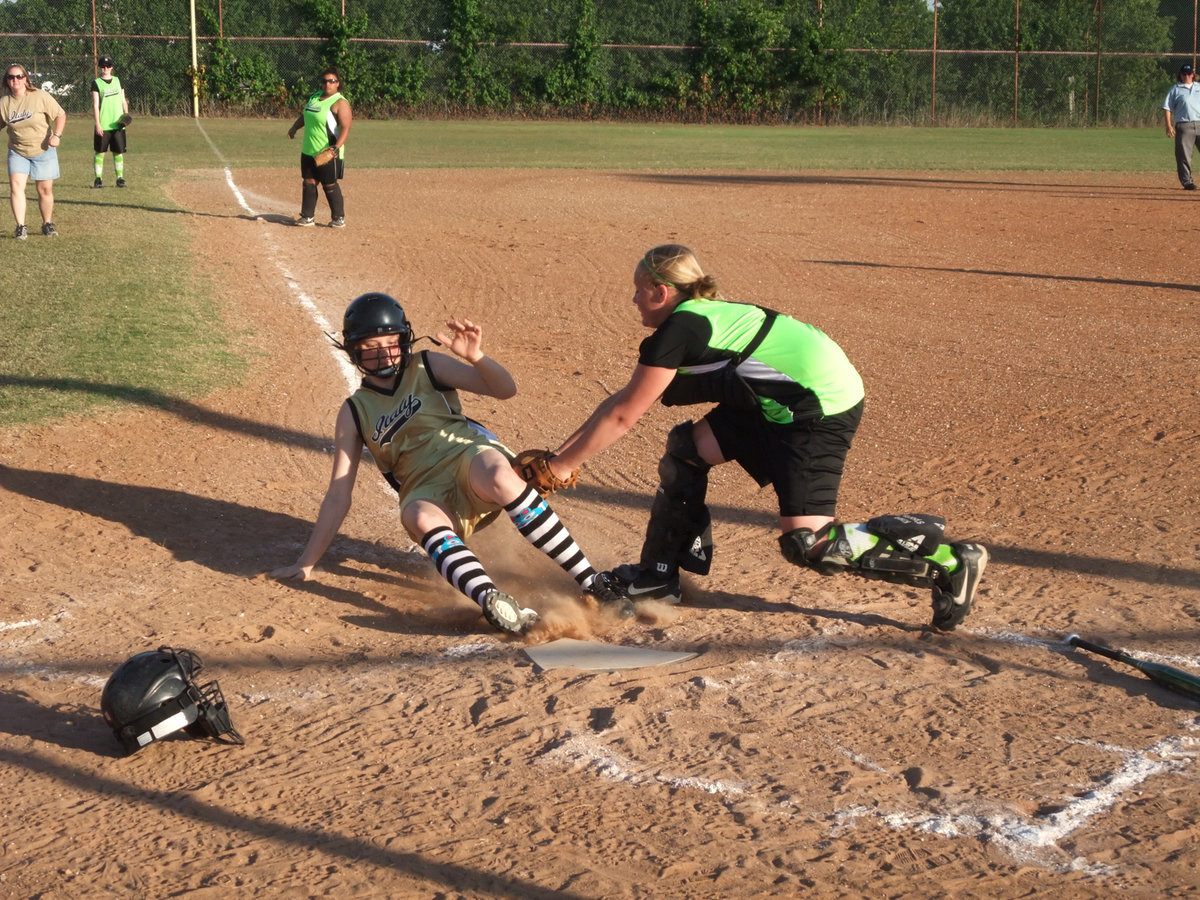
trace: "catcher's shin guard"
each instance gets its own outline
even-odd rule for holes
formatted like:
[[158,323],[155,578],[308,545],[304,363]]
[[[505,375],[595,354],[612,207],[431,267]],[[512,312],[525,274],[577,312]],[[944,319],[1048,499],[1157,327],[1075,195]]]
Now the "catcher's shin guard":
[[[918,514],[878,516],[864,524],[832,523],[816,534],[809,529],[796,529],[780,536],[781,552],[790,563],[809,566],[826,575],[845,571],[892,583],[932,588],[933,626],[948,631],[959,625],[971,610],[974,593],[988,559],[986,548],[970,542],[942,543],[945,521],[939,517]],[[825,542],[818,552],[814,550],[824,538]]]
[[345,217],[344,202],[344,198],[339,183],[335,181],[333,184],[322,184],[322,188],[330,209],[332,219],[341,219]]
[[[939,543],[946,522],[938,517],[918,515],[879,516],[864,523],[831,523],[816,534],[808,529],[797,529],[781,536],[780,544],[784,557],[794,564],[810,566],[823,574],[830,575],[845,571],[865,577],[903,584],[932,587],[944,568],[950,546]],[[823,539],[825,544],[814,555],[814,549]]]
[[317,188],[316,184],[305,181],[302,185],[302,202],[300,216],[303,218],[312,219],[315,215],[317,199]]
[[660,481],[652,507],[640,561],[642,568],[661,576],[674,577],[679,569],[703,575],[709,572],[712,555],[711,518],[705,502],[710,466],[700,457],[693,438],[693,424],[689,422],[675,426],[669,433],[665,453],[659,464]]

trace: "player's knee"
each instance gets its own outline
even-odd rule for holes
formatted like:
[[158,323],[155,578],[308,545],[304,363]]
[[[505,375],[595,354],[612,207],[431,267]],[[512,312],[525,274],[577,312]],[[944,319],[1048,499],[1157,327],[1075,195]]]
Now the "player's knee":
[[659,474],[661,483],[668,491],[678,488],[689,494],[701,485],[706,487],[708,470],[712,467],[700,456],[695,442],[692,421],[675,425],[668,434],[665,453],[659,462]]
[[812,566],[810,555],[818,540],[817,535],[811,528],[796,528],[781,535],[778,540],[782,554],[788,562],[798,566]]

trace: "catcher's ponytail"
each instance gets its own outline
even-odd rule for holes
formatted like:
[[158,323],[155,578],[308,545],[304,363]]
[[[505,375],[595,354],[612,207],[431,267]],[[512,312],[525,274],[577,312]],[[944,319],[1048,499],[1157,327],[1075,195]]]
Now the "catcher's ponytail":
[[655,282],[673,287],[688,299],[718,299],[720,295],[716,279],[703,272],[693,252],[685,246],[676,244],[665,244],[654,248],[645,254],[641,263]]

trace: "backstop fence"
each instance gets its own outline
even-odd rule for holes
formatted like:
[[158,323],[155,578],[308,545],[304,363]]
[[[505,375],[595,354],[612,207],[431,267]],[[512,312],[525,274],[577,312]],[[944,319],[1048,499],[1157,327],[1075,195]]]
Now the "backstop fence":
[[321,67],[337,64],[357,115],[482,115],[849,124],[1079,126],[1148,124],[1161,118],[1160,105],[1182,62],[1196,62],[1199,0],[895,0],[663,0],[653,4],[616,0],[444,0],[193,0],[189,2],[63,0],[61,15],[39,0],[0,2],[0,44],[6,61],[22,63],[72,114],[89,113],[98,55],[112,56],[135,112],[159,115],[291,115],[312,90]]

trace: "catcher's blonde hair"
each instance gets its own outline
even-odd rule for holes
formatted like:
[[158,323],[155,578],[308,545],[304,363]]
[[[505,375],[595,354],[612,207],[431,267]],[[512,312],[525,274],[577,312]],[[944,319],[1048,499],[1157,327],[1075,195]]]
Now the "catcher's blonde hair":
[[654,282],[675,288],[686,299],[720,299],[719,289],[715,279],[703,271],[692,250],[680,244],[665,244],[646,251],[639,265]]

